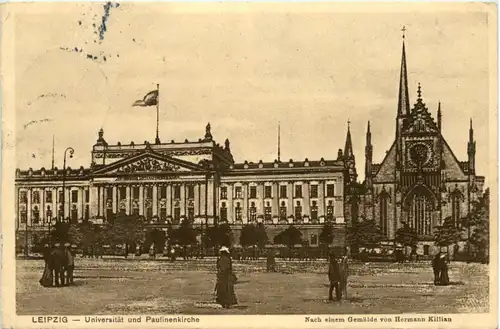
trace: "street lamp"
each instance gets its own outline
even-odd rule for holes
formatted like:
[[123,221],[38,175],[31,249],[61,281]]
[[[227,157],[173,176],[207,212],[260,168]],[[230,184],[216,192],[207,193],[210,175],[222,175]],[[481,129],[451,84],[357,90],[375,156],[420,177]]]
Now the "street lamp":
[[72,158],[74,153],[74,149],[72,147],[68,147],[64,152],[63,169],[63,175],[62,188],[63,192],[62,197],[62,221],[64,221],[65,215],[65,191],[66,173],[66,159],[67,153],[69,150],[70,156],[70,158]]
[[48,209],[46,213],[46,217],[48,221],[48,238],[49,246],[51,246],[51,230],[52,214],[52,210],[50,209]]

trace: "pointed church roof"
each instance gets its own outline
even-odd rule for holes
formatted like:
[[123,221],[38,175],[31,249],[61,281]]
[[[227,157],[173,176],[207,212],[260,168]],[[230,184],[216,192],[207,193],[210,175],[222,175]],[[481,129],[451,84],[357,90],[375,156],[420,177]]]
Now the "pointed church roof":
[[436,132],[438,129],[437,125],[422,99],[422,92],[421,87],[419,82],[418,86],[417,95],[418,95],[417,102],[412,109],[409,119],[407,128],[405,132],[413,133],[418,132],[416,133],[432,132]]
[[353,157],[354,155],[353,151],[352,142],[350,131],[350,121],[348,121],[348,127],[345,145],[344,150],[344,157],[346,158]]
[[408,87],[407,67],[406,63],[406,59],[405,44],[403,39],[402,52],[401,66],[400,75],[399,93],[398,102],[398,116],[407,115],[410,113],[410,107]]

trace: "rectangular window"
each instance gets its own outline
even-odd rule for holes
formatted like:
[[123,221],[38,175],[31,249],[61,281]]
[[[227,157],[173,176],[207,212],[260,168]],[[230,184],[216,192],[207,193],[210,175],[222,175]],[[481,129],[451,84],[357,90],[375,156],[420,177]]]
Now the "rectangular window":
[[257,198],[257,187],[255,186],[250,186],[250,198]]
[[335,193],[334,184],[327,184],[327,195],[325,196],[330,197],[334,197]]
[[302,217],[302,207],[300,206],[296,206],[295,209],[295,217],[296,221],[297,219],[301,219]]
[[182,210],[178,207],[175,207],[174,210],[174,224],[178,224],[180,221],[180,210]]
[[107,198],[109,199],[113,197],[113,188],[111,187],[109,187],[105,190],[107,190]]
[[250,219],[251,221],[255,221],[257,216],[256,215],[256,207],[254,206],[252,207],[250,207]]
[[187,189],[188,199],[194,199],[194,186],[192,185],[188,185]]
[[194,208],[192,207],[188,207],[187,210],[188,214],[187,215],[188,220],[193,221],[194,219]]
[[21,223],[26,223],[27,221],[27,212],[25,211],[21,211],[20,217],[21,221]]
[[235,209],[235,216],[236,220],[242,220],[242,209],[238,204]]
[[122,200],[126,199],[126,187],[119,187],[119,199]]
[[287,210],[285,206],[281,206],[280,209],[280,220],[286,220],[286,218]]
[[176,185],[175,187],[174,185],[174,199],[180,199],[181,197],[181,191],[180,186]]
[[228,220],[227,215],[227,209],[225,205],[224,203],[220,209],[220,212],[221,220],[225,222]]
[[311,185],[310,188],[310,198],[318,198],[318,185]]
[[318,207],[316,206],[311,206],[311,220],[317,220],[318,218]]
[[20,202],[23,203],[27,203],[27,192],[25,191],[21,191],[20,194]]
[[331,221],[332,219],[333,221],[334,207],[330,205],[328,206],[327,207],[327,220]]
[[75,190],[71,191],[71,202],[73,203],[77,203],[78,201],[78,191],[73,191]]
[[268,221],[272,220],[272,208],[270,207],[265,207],[264,212],[265,220]]
[[221,187],[221,199],[223,199],[223,200],[227,199],[227,188],[228,187],[225,186]]
[[85,202],[88,203],[89,203],[90,199],[90,194],[88,189],[86,190],[85,191]]
[[295,185],[295,198],[302,198],[302,185]]
[[58,202],[61,203],[63,202],[63,192],[64,191],[60,190],[58,192],[59,199],[58,197]]
[[38,191],[33,191],[33,203],[37,204],[40,203],[40,196]]
[[38,207],[36,205],[35,208],[32,213],[33,215],[33,224],[38,224],[40,220],[40,216]]
[[285,185],[281,185],[280,188],[280,198],[287,198],[287,186]]
[[45,202],[48,203],[52,203],[52,191],[46,191],[45,196]]
[[144,198],[146,199],[152,199],[153,194],[153,190],[151,186],[149,186],[144,189],[145,196],[144,194]]
[[242,199],[242,187],[240,186],[236,186],[235,189],[235,198],[238,199]]
[[161,221],[165,221],[166,220],[166,216],[167,212],[166,208],[160,208],[160,219]]
[[139,199],[139,187],[133,187],[132,190],[133,194],[132,192],[133,195],[132,198],[135,199]]
[[166,187],[165,186],[161,186],[159,187],[160,195],[160,199],[166,199],[167,195],[166,191]]
[[272,198],[272,186],[265,186],[264,188],[265,198]]

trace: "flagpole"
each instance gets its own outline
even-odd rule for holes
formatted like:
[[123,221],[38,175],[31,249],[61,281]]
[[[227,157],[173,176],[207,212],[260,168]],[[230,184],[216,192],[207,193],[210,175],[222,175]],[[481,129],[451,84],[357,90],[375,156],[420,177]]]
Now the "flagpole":
[[156,144],[160,144],[161,143],[159,137],[159,98],[160,100],[159,91],[159,84],[157,84],[157,99],[156,103],[157,109],[157,120],[156,133],[156,137],[155,142]]

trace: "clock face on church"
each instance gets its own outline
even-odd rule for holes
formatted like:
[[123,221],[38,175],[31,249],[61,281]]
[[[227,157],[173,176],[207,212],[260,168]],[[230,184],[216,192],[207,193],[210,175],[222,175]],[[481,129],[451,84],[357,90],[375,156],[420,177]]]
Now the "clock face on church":
[[413,167],[420,168],[427,167],[432,165],[432,150],[431,146],[427,143],[423,142],[419,142],[415,143],[407,144],[407,162]]

